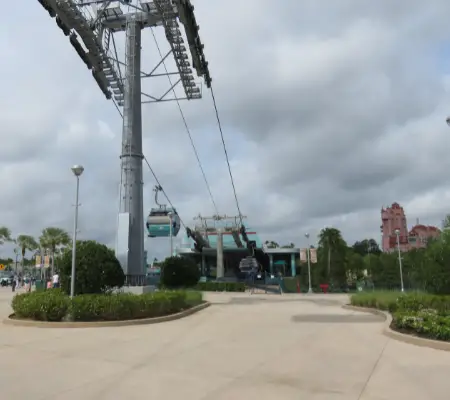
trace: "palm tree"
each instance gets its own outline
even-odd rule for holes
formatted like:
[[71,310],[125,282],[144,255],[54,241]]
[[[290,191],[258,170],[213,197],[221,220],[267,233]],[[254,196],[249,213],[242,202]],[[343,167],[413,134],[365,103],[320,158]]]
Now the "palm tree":
[[27,250],[31,251],[35,251],[39,246],[37,242],[33,236],[27,235],[19,235],[15,241],[21,250],[22,257],[21,261],[22,273],[24,272],[24,261],[25,255]]
[[43,230],[41,235],[39,241],[42,247],[50,250],[51,254],[51,266],[52,276],[54,273],[54,256],[57,251],[59,247],[69,245],[70,241],[70,237],[68,233],[64,230],[60,228],[54,227],[48,227]]
[[6,242],[10,242],[12,241],[10,229],[4,226],[1,226],[0,229],[0,245],[4,244]]
[[341,232],[337,228],[327,227],[322,229],[319,235],[319,246],[327,250],[328,254],[327,267],[327,274],[330,278],[331,270],[331,255],[332,249],[336,249],[344,243]]

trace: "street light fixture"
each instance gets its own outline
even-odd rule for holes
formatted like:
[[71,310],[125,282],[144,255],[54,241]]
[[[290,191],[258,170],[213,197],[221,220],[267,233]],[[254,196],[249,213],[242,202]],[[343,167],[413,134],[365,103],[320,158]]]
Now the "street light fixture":
[[400,276],[401,284],[401,292],[404,292],[403,271],[402,273],[402,260],[400,246],[400,230],[398,229],[397,228],[394,232],[396,236],[397,240],[398,259]]
[[308,292],[309,294],[313,293],[312,287],[311,276],[311,269],[310,250],[309,237],[310,237],[309,233],[305,233],[305,236],[307,240],[307,256],[308,274],[308,285],[309,283]]
[[447,125],[449,125],[450,127],[450,116],[448,117],[447,117],[446,121]]
[[15,247],[13,251],[14,251],[15,255],[15,272],[17,275],[18,264],[19,248]]
[[78,218],[79,196],[79,179],[82,174],[84,170],[84,167],[80,165],[74,165],[71,169],[76,178],[76,200],[75,205],[74,226],[73,233],[72,256],[71,281],[70,297],[73,298],[75,294],[75,279],[76,269],[75,265],[76,259],[76,244],[78,224]]

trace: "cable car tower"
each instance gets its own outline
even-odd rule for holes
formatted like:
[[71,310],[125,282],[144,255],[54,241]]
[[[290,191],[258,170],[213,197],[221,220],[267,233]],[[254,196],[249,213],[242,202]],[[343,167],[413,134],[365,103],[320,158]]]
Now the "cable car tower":
[[[143,154],[142,147],[142,104],[176,100],[168,97],[176,85],[181,84],[184,89],[185,97],[177,100],[201,99],[201,92],[192,74],[194,69],[198,77],[202,77],[207,87],[211,87],[211,79],[194,13],[194,7],[189,0],[53,0],[37,0],[55,21],[91,73],[106,99],[114,101],[117,106],[123,108],[123,132],[122,137],[120,206],[118,222],[116,254],[130,283],[145,275],[144,256],[143,174],[142,167]],[[141,37],[143,29],[162,26],[171,49],[156,65],[152,72],[148,73],[141,72]],[[141,91],[141,80],[158,75],[155,71],[171,53],[174,58],[179,79],[161,96],[150,95]],[[126,32],[125,57],[119,57],[114,37],[116,32]],[[180,30],[180,22],[184,29],[187,43],[185,43]],[[191,55],[192,69],[187,52],[188,48]],[[164,75],[174,75],[172,71]],[[125,69],[122,75],[121,65]]]

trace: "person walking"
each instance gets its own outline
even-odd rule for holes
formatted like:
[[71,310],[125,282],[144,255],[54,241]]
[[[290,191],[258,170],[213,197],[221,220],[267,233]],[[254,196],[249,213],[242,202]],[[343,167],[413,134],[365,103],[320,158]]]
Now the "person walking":
[[59,283],[59,277],[58,273],[55,272],[55,273],[52,278],[52,287],[55,288],[59,288],[60,284]]

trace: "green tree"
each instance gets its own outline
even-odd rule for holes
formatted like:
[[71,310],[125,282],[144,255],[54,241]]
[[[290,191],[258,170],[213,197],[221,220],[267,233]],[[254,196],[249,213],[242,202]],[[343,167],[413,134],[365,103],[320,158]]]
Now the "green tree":
[[337,286],[346,284],[347,278],[347,255],[348,251],[346,243],[342,236],[341,232],[335,228],[328,227],[321,230],[319,237],[319,248],[318,252],[319,262],[323,269],[326,264],[325,271],[326,271],[325,275],[327,278],[329,283]]
[[[123,286],[125,282],[125,275],[119,262],[115,256],[114,251],[104,245],[94,241],[77,241],[76,252],[75,294],[81,294],[104,293],[108,292],[115,288],[119,288]],[[72,250],[68,248],[62,253],[59,266],[60,268],[61,287],[66,293],[70,293],[72,258]]]
[[381,251],[377,243],[374,239],[363,239],[365,240],[355,242],[352,247],[353,251],[358,254],[362,256],[364,256],[368,254],[381,254]]
[[25,263],[25,255],[27,251],[35,251],[39,246],[37,242],[33,236],[27,235],[19,235],[16,240],[15,240],[21,251],[22,258],[21,259],[21,263],[22,271],[24,271]]
[[267,248],[278,248],[280,247],[278,243],[274,241],[265,241],[265,246],[266,244]]
[[170,288],[185,288],[194,287],[199,281],[201,275],[200,270],[196,263],[191,258],[177,257],[167,257],[161,265],[161,282],[163,286]]
[[55,271],[55,265],[54,261],[55,255],[60,247],[69,245],[70,241],[70,237],[68,233],[64,230],[60,228],[54,227],[50,227],[43,229],[39,241],[42,247],[50,250],[51,258],[51,270],[53,275]]
[[364,258],[363,256],[357,253],[353,252],[349,252],[348,256],[347,275],[348,279],[353,282],[361,280],[364,276],[365,267]]
[[11,233],[10,229],[4,226],[1,226],[0,229],[0,245],[2,245],[7,242],[11,242],[12,240]]
[[283,245],[282,248],[295,248],[295,244],[291,242],[291,243],[287,245]]

